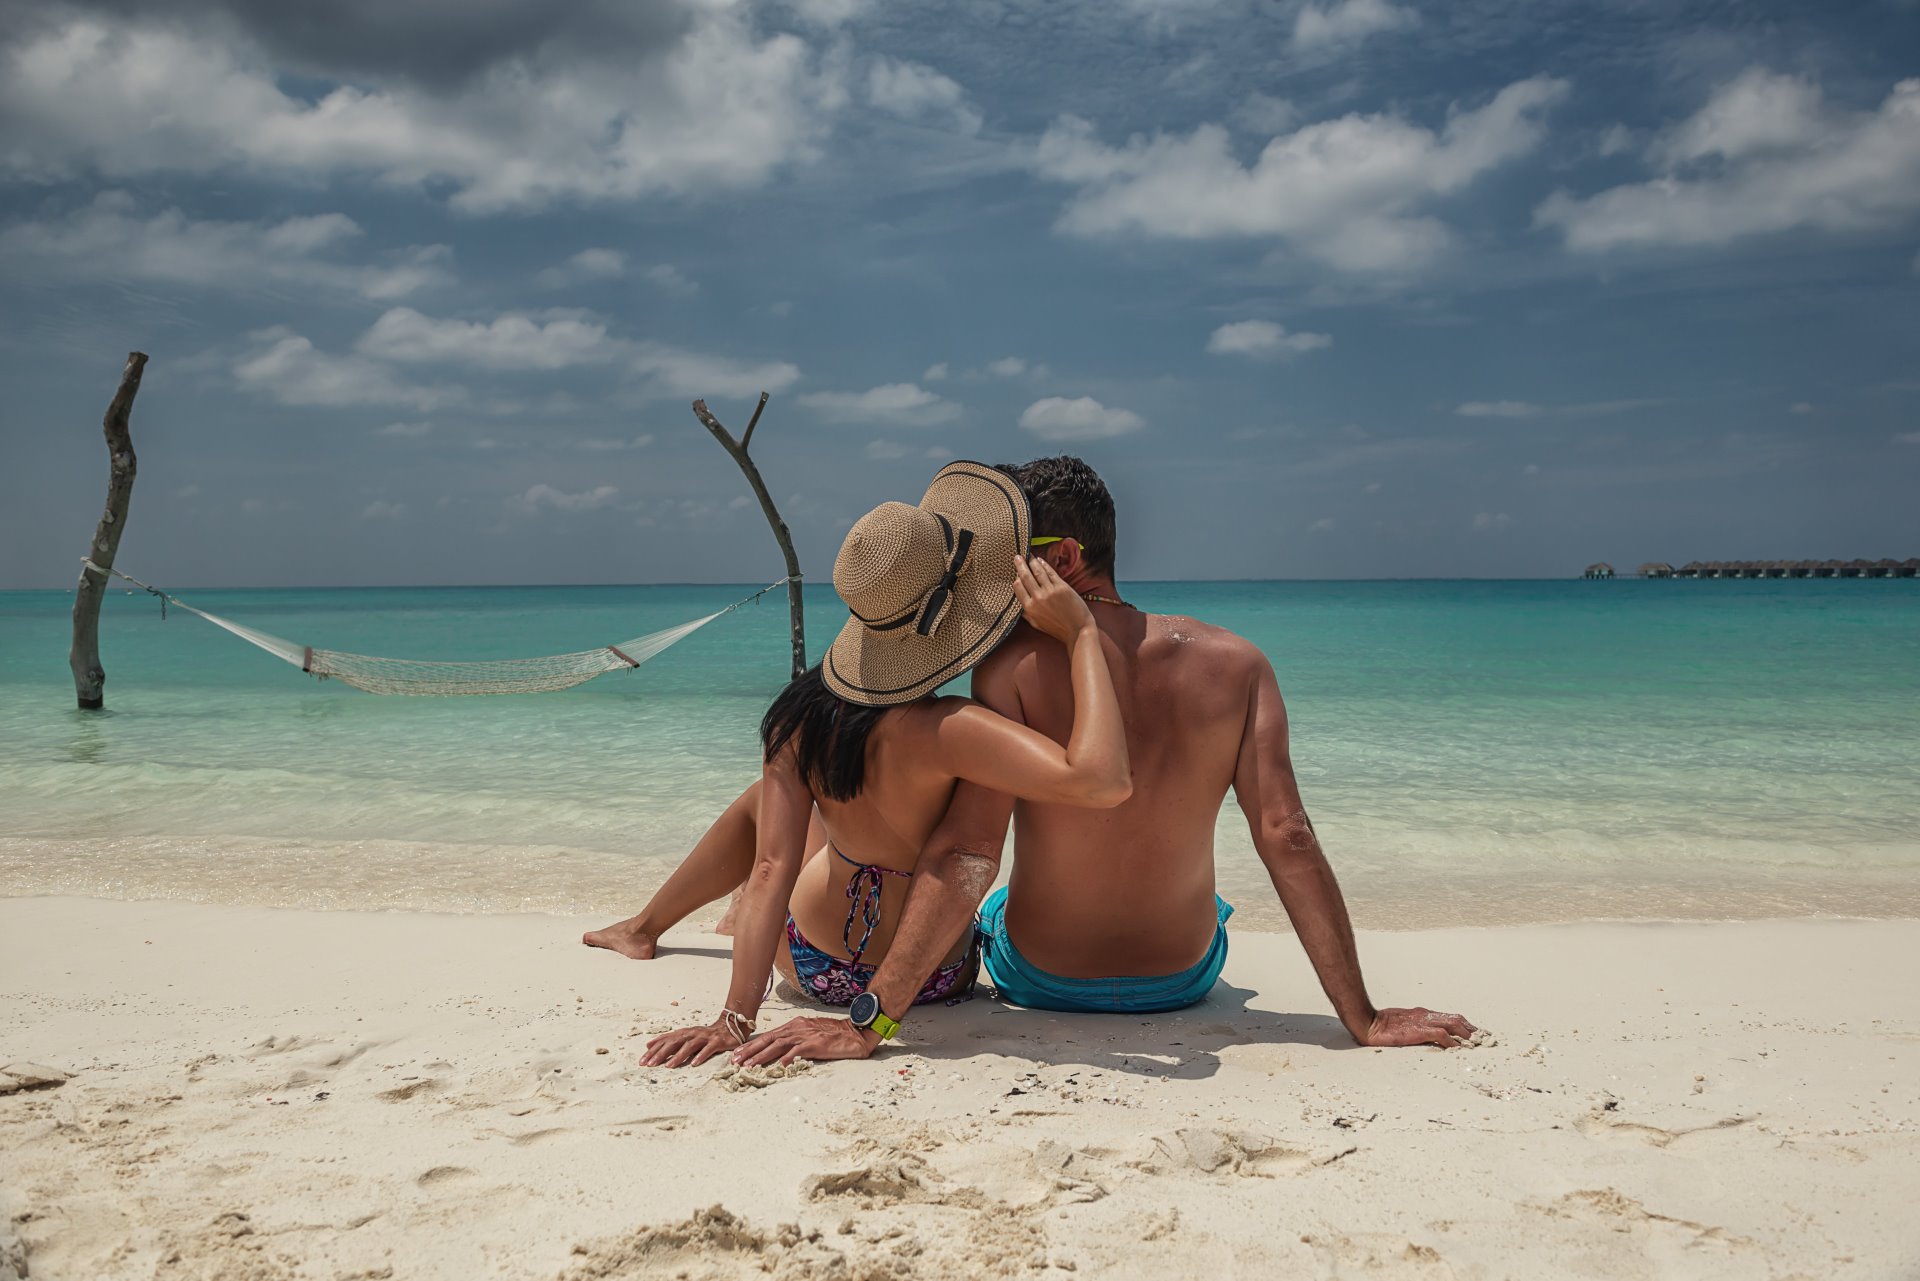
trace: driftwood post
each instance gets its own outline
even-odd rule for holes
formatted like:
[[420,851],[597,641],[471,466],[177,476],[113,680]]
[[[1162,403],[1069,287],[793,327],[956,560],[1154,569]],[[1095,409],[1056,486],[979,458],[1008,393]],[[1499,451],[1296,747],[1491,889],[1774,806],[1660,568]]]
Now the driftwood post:
[[[112,567],[125,526],[138,463],[130,436],[130,414],[148,356],[138,351],[129,354],[117,389],[104,416],[103,425],[110,456],[110,478],[105,508],[90,546],[88,559],[105,570]],[[69,661],[75,683],[78,705],[81,710],[103,709],[105,674],[99,658],[98,619],[108,577],[84,565],[76,589]]]
[[792,676],[798,678],[807,668],[801,571],[788,528],[778,512],[757,467],[748,452],[753,435],[770,395],[763,392],[742,437],[736,440],[731,433],[709,410],[704,400],[693,401],[692,409],[701,422],[740,467],[758,500],[784,556],[788,574],[787,588],[792,652]]

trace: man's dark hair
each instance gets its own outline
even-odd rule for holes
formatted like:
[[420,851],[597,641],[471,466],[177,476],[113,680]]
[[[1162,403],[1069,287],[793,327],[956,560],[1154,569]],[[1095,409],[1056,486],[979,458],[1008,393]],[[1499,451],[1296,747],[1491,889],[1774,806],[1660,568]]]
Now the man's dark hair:
[[1032,531],[1035,536],[1073,537],[1079,544],[1089,568],[1110,577],[1115,573],[1116,523],[1114,502],[1104,482],[1084,460],[1071,456],[1057,456],[1000,468],[1018,481],[1028,497],[1032,514]]

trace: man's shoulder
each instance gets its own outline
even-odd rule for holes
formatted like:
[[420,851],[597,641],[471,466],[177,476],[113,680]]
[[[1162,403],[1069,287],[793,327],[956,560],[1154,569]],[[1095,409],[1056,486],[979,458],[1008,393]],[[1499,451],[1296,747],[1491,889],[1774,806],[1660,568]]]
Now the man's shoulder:
[[974,668],[975,679],[986,678],[990,680],[1009,677],[1020,663],[1036,653],[1040,644],[1048,639],[1031,627],[1023,623],[1016,626],[1006,639]]
[[1183,615],[1151,614],[1148,618],[1150,630],[1160,639],[1182,652],[1205,656],[1210,660],[1242,665],[1264,664],[1268,662],[1266,655],[1258,646],[1226,627]]

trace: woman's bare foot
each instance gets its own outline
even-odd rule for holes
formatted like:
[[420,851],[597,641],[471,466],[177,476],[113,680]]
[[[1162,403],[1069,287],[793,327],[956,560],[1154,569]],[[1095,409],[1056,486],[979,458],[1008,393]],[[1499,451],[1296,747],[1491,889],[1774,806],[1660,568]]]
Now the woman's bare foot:
[[736,914],[742,902],[744,895],[743,888],[736,888],[732,894],[722,916],[713,928],[713,934],[721,936],[732,936],[735,931]]
[[590,947],[605,948],[632,959],[641,960],[653,959],[656,953],[657,936],[640,928],[637,917],[583,935],[582,943]]

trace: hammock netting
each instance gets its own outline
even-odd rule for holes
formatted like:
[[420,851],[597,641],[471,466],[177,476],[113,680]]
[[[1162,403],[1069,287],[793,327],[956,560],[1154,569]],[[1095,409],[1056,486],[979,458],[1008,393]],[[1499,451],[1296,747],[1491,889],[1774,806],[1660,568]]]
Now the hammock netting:
[[632,670],[711,622],[787,583],[785,578],[713,614],[613,645],[545,657],[474,661],[440,661],[388,658],[304,646],[201,610],[117,570],[87,562],[88,568],[118,577],[237,636],[316,677],[337,680],[374,694],[424,696],[496,695],[554,691],[569,688],[607,672]]

